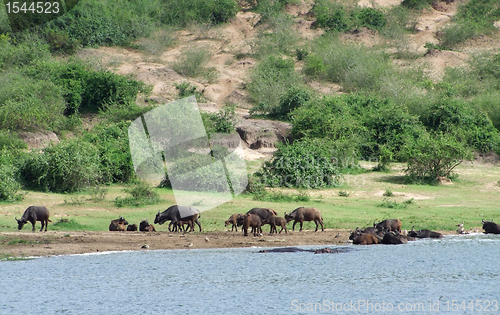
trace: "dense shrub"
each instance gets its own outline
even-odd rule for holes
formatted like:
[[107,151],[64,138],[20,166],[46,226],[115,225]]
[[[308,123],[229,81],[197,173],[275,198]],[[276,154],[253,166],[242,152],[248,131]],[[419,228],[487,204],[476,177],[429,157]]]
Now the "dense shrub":
[[336,144],[331,141],[326,141],[322,139],[306,139],[297,141],[290,145],[280,145],[274,155],[272,160],[265,163],[260,171],[256,173],[258,179],[266,186],[279,187],[320,188],[337,186],[341,184],[341,168],[338,164],[343,162],[337,159]]
[[[0,35],[0,69],[8,69],[17,68],[31,64],[33,62],[40,60],[48,60],[50,56],[49,48],[47,44],[34,35],[28,34],[25,36],[21,36],[15,40],[6,35]],[[17,44],[13,44],[13,42],[17,42]]]
[[500,146],[500,136],[498,131],[493,125],[487,115],[463,101],[449,98],[442,98],[437,102],[430,105],[424,113],[420,116],[420,120],[429,131],[437,133],[448,133],[463,139],[466,144],[481,152],[488,152],[494,150],[498,150]]
[[0,72],[0,128],[16,130],[23,129],[45,129],[54,130],[64,126],[64,119],[63,112],[65,108],[65,103],[61,93],[61,88],[49,81],[32,79],[17,72],[12,72]]
[[8,130],[4,131],[5,130],[0,130],[0,151],[5,149],[7,150],[26,149],[27,147],[26,143],[20,139],[17,135],[13,133]]
[[306,59],[304,69],[305,74],[319,79],[324,79],[332,82],[341,84],[345,91],[355,91],[364,90],[378,92],[390,76],[394,71],[388,56],[382,52],[368,49],[363,46],[355,44],[345,44],[331,37],[322,37],[316,41],[311,52]]
[[80,62],[76,61],[69,62],[39,62],[26,69],[26,73],[30,76],[39,79],[49,80],[61,88],[63,96],[67,103],[66,107],[65,114],[69,115],[78,112],[97,112],[104,109],[104,107],[111,104],[128,105],[134,103],[139,93],[143,93],[148,94],[152,89],[142,82],[116,74],[109,71],[100,70],[98,71],[90,69]]
[[164,10],[163,15],[162,22],[166,24],[184,26],[193,23],[208,23],[214,25],[226,22],[235,16],[239,9],[237,3],[233,0],[193,0],[189,1],[177,0],[165,0],[163,3]]
[[316,1],[312,9],[312,11],[316,18],[315,26],[331,31],[335,31],[342,32],[354,29],[358,29],[362,27],[366,27],[372,29],[380,30],[386,26],[387,20],[384,13],[377,9],[371,8],[361,8],[357,6],[351,7],[347,7],[339,3],[322,0],[320,1]]
[[430,6],[435,0],[403,0],[401,4],[403,6],[410,8],[421,8]]
[[262,114],[270,113],[280,106],[280,96],[284,94],[291,86],[300,85],[300,80],[294,69],[294,61],[291,59],[284,59],[278,56],[271,55],[261,61],[257,66],[253,68],[250,77],[251,81],[248,87],[251,96],[253,100],[257,105],[251,110],[251,113]]
[[421,137],[415,141],[406,144],[400,154],[407,162],[407,167],[405,171],[409,182],[435,182],[438,177],[449,177],[452,171],[465,160],[473,158],[472,152],[462,143],[456,139],[453,135],[439,133],[433,136],[429,135]]
[[70,140],[45,149],[43,153],[31,153],[24,158],[20,163],[20,175],[21,179],[27,187],[46,191],[63,192],[70,192],[78,190],[85,187],[96,185],[100,180],[100,170],[99,153],[96,147],[88,143],[76,140]]
[[23,195],[17,193],[21,188],[21,186],[17,180],[17,168],[12,165],[8,165],[0,164],[0,201],[19,201],[23,199]]
[[95,146],[99,151],[100,173],[100,183],[106,183],[127,182],[134,178],[135,174],[133,168],[128,138],[128,122],[119,122],[121,123],[101,124],[96,126],[84,135],[83,140],[88,142]]
[[117,197],[114,202],[117,207],[133,206],[137,207],[143,205],[148,205],[155,204],[161,201],[158,192],[154,191],[152,187],[145,185],[138,185],[131,189],[124,189],[124,193],[125,192],[131,195],[131,196],[123,198],[121,197]]

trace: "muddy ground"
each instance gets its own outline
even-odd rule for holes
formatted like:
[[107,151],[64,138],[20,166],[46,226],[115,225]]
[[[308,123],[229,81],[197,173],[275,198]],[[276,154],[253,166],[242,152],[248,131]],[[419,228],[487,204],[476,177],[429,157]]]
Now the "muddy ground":
[[[269,235],[266,227],[263,236],[254,237],[250,235],[245,237],[241,231],[235,232],[225,231],[194,233],[144,232],[63,232],[59,231],[37,232],[8,232],[0,233],[0,253],[16,257],[44,256],[78,254],[111,251],[176,249],[225,248],[252,247],[276,247],[314,245],[325,246],[335,246],[349,244],[349,230],[328,229],[316,232],[308,230]],[[450,234],[449,230],[441,233]]]

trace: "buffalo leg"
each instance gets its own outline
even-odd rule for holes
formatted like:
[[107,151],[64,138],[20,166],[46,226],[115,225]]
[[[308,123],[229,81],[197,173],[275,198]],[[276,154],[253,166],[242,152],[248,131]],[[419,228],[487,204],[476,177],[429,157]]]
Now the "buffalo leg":
[[32,227],[32,232],[35,232],[35,227],[36,221],[32,222],[31,221]]
[[[200,233],[202,230],[201,224],[200,223],[198,219],[196,219],[195,222],[198,226],[199,228]],[[194,224],[193,226],[193,232],[194,230]],[[237,232],[237,227],[236,230]]]
[[295,227],[295,226],[297,222],[298,221],[294,221],[292,228],[293,232]]
[[42,220],[41,223],[41,227],[40,232],[42,232],[45,225],[45,221]]
[[303,225],[303,221],[300,221],[300,228],[299,232],[302,231]]

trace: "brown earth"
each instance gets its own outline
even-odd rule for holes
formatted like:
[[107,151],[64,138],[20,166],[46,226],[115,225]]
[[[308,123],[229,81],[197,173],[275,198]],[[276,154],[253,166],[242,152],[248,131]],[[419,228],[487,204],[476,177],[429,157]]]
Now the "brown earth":
[[[17,257],[28,257],[62,255],[79,254],[112,251],[118,251],[176,249],[227,248],[252,247],[275,247],[317,245],[332,245],[336,246],[349,244],[349,230],[329,229],[316,232],[308,230],[270,235],[266,226],[263,236],[254,237],[250,235],[245,237],[241,231],[235,232],[226,231],[194,233],[144,232],[63,232],[56,231],[40,232],[8,232],[0,233],[0,253]],[[444,234],[453,234],[449,231],[439,231]],[[145,244],[149,248],[142,248]]]

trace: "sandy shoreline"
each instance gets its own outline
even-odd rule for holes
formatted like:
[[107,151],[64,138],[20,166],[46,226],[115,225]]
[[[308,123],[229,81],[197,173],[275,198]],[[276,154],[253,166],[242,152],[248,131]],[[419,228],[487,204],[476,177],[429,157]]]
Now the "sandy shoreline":
[[[224,231],[194,233],[142,232],[75,231],[21,232],[6,232],[0,233],[0,254],[9,255],[15,257],[31,257],[79,254],[112,251],[178,249],[223,248],[256,247],[277,247],[315,245],[322,246],[336,246],[350,244],[349,237],[349,230],[337,229],[327,229],[316,232],[307,230],[270,235],[267,230],[262,236],[255,237],[251,236],[244,237],[241,231],[236,232]],[[456,234],[449,231],[439,231],[444,234]],[[147,244],[147,248],[142,247]]]
[[[241,231],[235,232],[220,231],[212,232],[190,233],[185,234],[164,232],[85,232],[81,231],[75,232],[59,231],[37,232],[6,232],[0,233],[0,253],[16,257],[23,257],[79,254],[110,251],[145,250],[174,249],[217,248],[260,247],[276,247],[310,245],[337,245],[348,244],[349,230],[343,230],[329,229],[322,232],[306,231],[285,233],[269,235],[268,230],[260,237],[249,236],[245,237]],[[147,249],[141,248],[147,244]]]

